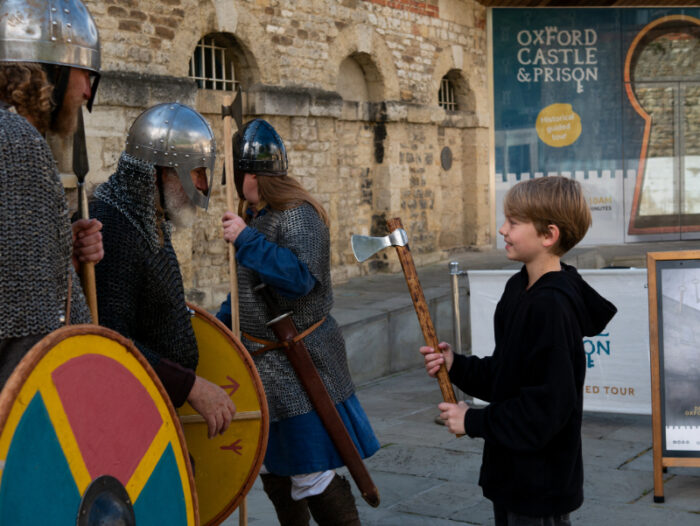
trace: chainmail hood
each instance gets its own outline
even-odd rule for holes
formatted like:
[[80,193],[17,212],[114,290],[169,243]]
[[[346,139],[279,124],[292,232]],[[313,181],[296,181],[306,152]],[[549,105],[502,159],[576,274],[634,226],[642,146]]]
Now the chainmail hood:
[[[155,165],[135,158],[124,152],[119,159],[117,170],[109,179],[95,190],[94,197],[118,209],[145,239],[151,251],[157,252],[161,247],[156,207]],[[169,229],[169,223],[161,221],[162,229]]]

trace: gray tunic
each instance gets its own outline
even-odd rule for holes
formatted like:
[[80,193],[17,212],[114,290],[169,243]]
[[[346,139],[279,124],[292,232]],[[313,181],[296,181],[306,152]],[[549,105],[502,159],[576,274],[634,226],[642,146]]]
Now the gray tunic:
[[95,267],[100,323],[131,339],[152,365],[156,365],[162,357],[194,371],[198,363],[198,348],[186,303],[180,268],[171,242],[169,224],[164,221],[161,226],[163,238],[162,247],[159,237],[155,201],[154,166],[122,153],[116,172],[96,190],[91,205],[91,214],[103,223],[104,259]]
[[0,340],[48,333],[64,325],[69,273],[72,281],[71,323],[90,323],[90,315],[79,281],[72,264],[72,236],[67,204],[54,159],[46,141],[25,118],[4,109],[0,109],[0,222],[2,233],[0,237],[0,300],[3,306],[3,314],[0,318]]
[[[326,316],[326,321],[303,340],[333,401],[337,403],[347,400],[355,391],[349,372],[344,340],[336,321],[330,314],[333,300],[330,275],[329,230],[310,204],[304,204],[296,208],[284,211],[272,210],[253,219],[249,225],[263,234],[268,241],[289,249],[305,264],[318,282],[307,296],[296,299],[286,298],[272,291],[282,311],[292,311],[297,329],[301,332]],[[263,382],[270,412],[271,420],[275,421],[311,412],[313,407],[283,351],[276,348],[253,357]],[[252,289],[261,281],[255,269],[238,266],[240,327],[242,331],[258,338],[274,341],[276,337],[264,323],[271,318],[264,303]],[[263,346],[244,338],[243,343],[252,351]]]

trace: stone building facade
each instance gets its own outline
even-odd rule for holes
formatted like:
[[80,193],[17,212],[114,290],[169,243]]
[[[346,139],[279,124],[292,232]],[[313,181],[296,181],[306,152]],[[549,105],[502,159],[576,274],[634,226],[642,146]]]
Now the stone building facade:
[[[331,218],[332,270],[335,283],[369,272],[398,269],[398,261],[389,253],[361,265],[355,262],[350,245],[351,234],[383,235],[387,218],[401,217],[410,239],[412,252],[418,264],[439,261],[455,250],[492,244],[492,206],[489,166],[490,107],[487,84],[486,8],[471,0],[85,0],[99,27],[102,40],[103,74],[94,112],[86,117],[91,188],[105,180],[115,168],[129,126],[141,111],[156,103],[177,100],[195,107],[207,117],[217,136],[219,150],[213,195],[207,212],[200,211],[194,228],[174,235],[189,298],[207,308],[215,308],[228,290],[227,249],[221,237],[220,220],[226,201],[221,182],[223,159],[221,105],[226,92],[199,88],[190,77],[190,60],[200,39],[211,34],[224,44],[243,92],[244,120],[262,116],[273,124],[286,142],[291,173],[323,203]],[[456,110],[440,107],[438,93],[444,77],[454,91]]]

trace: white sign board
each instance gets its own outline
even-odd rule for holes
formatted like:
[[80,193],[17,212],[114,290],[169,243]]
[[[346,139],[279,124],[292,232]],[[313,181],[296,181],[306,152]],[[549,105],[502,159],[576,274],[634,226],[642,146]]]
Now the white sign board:
[[[645,269],[603,269],[599,270],[578,270],[582,277],[597,291],[616,306],[618,311],[603,333],[584,339],[584,349],[586,353],[587,369],[584,390],[584,409],[590,411],[642,414],[651,414],[647,273]],[[481,357],[491,355],[494,349],[493,318],[497,303],[503,292],[506,282],[517,271],[511,270],[469,271],[470,303],[472,342],[472,354]]]
[[[605,170],[601,171],[581,171],[544,174],[540,172],[519,174],[511,173],[506,174],[496,173],[496,215],[497,229],[503,224],[505,218],[503,210],[503,199],[510,188],[519,182],[548,175],[555,175],[576,179],[581,185],[592,215],[592,225],[583,239],[580,245],[619,244],[625,242],[624,233],[626,226],[624,214],[625,204],[632,199],[632,192],[634,185],[629,181],[634,181],[635,174],[634,170],[628,170],[627,175],[621,170]],[[497,248],[505,248],[503,237],[499,235],[497,239]]]

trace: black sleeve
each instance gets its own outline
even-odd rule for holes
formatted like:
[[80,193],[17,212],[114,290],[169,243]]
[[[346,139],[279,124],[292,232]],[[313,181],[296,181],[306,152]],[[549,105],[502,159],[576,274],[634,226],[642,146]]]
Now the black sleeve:
[[527,315],[528,333],[522,338],[523,368],[519,393],[508,399],[494,403],[482,409],[470,409],[465,416],[466,433],[473,437],[479,436],[513,450],[530,451],[541,449],[568,421],[577,404],[577,390],[574,369],[574,351],[569,327],[575,322],[565,299],[551,296],[533,302]]
[[[450,378],[453,384],[466,393],[485,401],[491,401],[495,362],[492,356],[479,357],[456,355],[450,371]],[[512,291],[515,286],[515,277],[511,277],[508,282],[495,310],[493,323],[495,342],[499,342],[503,325],[504,310],[508,309],[507,304],[513,295]]]
[[491,398],[491,388],[493,381],[493,358],[489,356],[480,358],[479,357],[454,354],[454,361],[450,370],[449,375],[450,379],[454,385],[464,392],[470,395],[489,402]]
[[179,407],[184,404],[187,399],[196,379],[195,373],[190,369],[183,367],[176,363],[162,357],[154,367],[157,374],[168,394],[174,406]]

